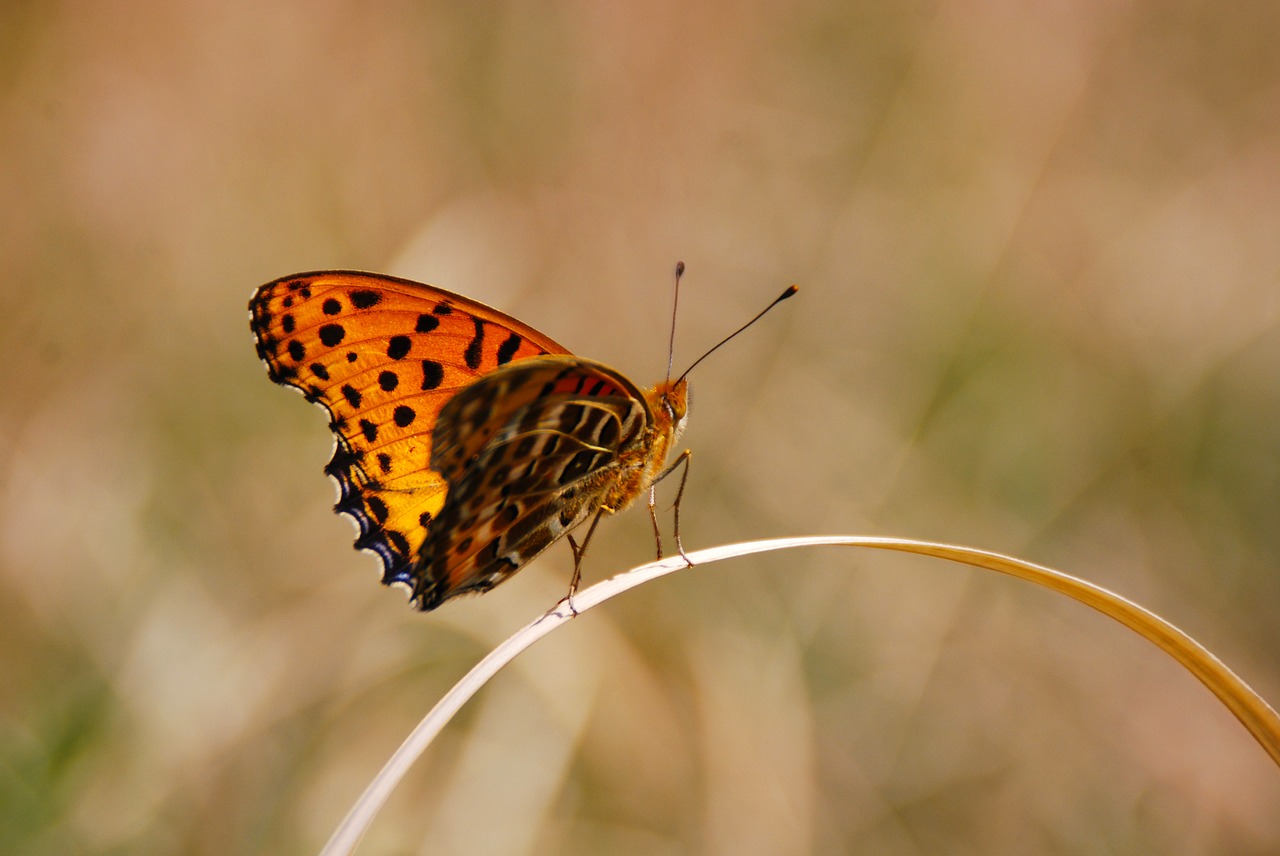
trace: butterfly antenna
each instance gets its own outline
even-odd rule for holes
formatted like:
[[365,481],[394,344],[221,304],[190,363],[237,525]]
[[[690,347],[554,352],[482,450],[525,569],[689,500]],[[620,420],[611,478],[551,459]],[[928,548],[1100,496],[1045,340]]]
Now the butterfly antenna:
[[782,301],[789,298],[798,292],[798,285],[791,285],[785,291],[754,317],[707,351],[685,370],[676,381],[678,383],[686,377],[699,364],[722,346],[752,325]]
[[678,261],[675,268],[675,280],[672,315],[669,344],[666,380],[669,385],[673,365],[676,318],[680,281],[685,270],[685,265],[683,261]]

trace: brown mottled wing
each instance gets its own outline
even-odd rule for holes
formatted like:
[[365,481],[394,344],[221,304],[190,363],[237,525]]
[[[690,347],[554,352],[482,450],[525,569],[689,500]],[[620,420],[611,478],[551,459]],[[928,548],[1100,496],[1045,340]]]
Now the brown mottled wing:
[[442,410],[453,397],[481,377],[513,362],[548,353],[567,354],[561,345],[500,311],[449,292],[399,278],[354,272],[332,271],[300,274],[276,280],[259,288],[250,302],[251,326],[272,381],[300,389],[307,399],[326,408],[337,444],[326,470],[341,486],[336,510],[352,517],[361,530],[355,546],[375,552],[382,561],[384,583],[412,583],[417,557],[446,499],[446,477],[432,467],[432,434]]
[[591,515],[628,467],[636,467],[633,454],[654,421],[647,402],[631,382],[603,364],[566,355],[531,358],[485,376],[456,394],[442,409],[433,434],[432,466],[449,484],[448,496],[421,549],[413,580],[413,601],[426,611],[458,594],[485,591],[498,584]]

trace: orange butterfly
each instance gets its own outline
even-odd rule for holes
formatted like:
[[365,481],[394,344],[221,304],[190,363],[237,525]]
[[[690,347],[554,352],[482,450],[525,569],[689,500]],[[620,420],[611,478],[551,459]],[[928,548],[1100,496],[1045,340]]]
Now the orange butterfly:
[[374,551],[382,561],[384,584],[406,584],[414,604],[425,612],[462,593],[488,591],[586,520],[594,518],[581,548],[569,536],[576,563],[570,595],[576,587],[583,550],[600,517],[623,509],[666,473],[666,460],[687,422],[688,386],[684,376],[643,391],[611,367],[573,355],[555,341],[500,311],[444,290],[394,277],[330,270],[285,277],[260,287],[250,302],[251,326],[272,381],[297,388],[328,411],[337,445],[326,472],[339,482],[341,494],[335,510],[353,517],[361,530],[355,547]]

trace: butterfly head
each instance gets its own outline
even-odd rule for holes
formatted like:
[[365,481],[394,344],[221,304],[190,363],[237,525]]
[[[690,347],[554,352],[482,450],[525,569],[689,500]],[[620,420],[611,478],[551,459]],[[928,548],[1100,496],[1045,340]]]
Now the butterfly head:
[[670,436],[669,443],[673,445],[678,441],[686,426],[688,417],[689,387],[687,378],[680,378],[674,381],[667,381],[659,384],[645,394],[655,419],[655,424],[659,432]]

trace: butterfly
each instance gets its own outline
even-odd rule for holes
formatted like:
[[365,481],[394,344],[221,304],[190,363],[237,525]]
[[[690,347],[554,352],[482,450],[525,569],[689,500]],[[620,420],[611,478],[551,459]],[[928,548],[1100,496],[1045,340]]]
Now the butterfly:
[[448,291],[394,277],[345,270],[296,274],[260,286],[250,302],[251,328],[271,381],[294,388],[327,411],[337,446],[325,470],[340,486],[335,510],[353,518],[360,531],[354,545],[380,557],[384,584],[407,586],[412,604],[426,612],[457,596],[491,589],[590,518],[592,524],[580,548],[570,535],[575,561],[573,592],[586,543],[600,517],[622,510],[688,457],[685,451],[669,469],[666,461],[686,425],[689,386],[685,376],[642,390],[610,366],[574,355],[549,337],[491,307]]

